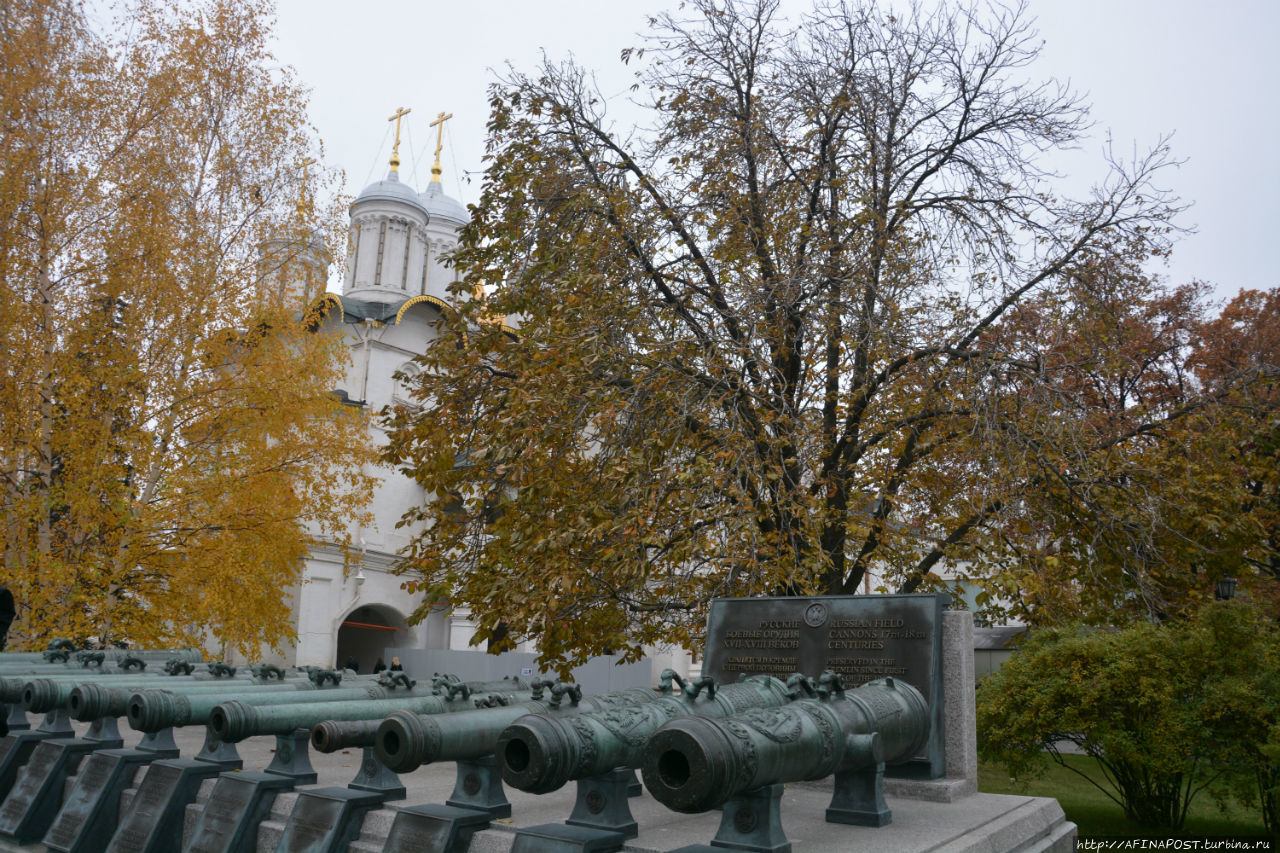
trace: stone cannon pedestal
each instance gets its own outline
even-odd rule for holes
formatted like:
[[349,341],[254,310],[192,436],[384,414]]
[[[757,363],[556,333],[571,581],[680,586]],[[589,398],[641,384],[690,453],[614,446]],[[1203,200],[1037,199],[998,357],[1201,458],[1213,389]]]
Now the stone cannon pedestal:
[[[795,850],[810,853],[905,853],[938,849],[1031,851],[1035,853],[1072,853],[1076,834],[1075,824],[1066,821],[1059,804],[1054,799],[977,793],[955,804],[887,798],[894,817],[886,827],[861,827],[826,822],[825,814],[830,801],[830,789],[796,782],[785,786],[781,802],[782,827]],[[719,829],[721,815],[717,812],[689,816],[671,812],[646,794],[629,802],[640,829],[639,836],[622,844],[623,853],[667,853],[695,845],[709,845]],[[522,794],[513,794],[513,823],[495,823],[473,835],[468,853],[511,853],[519,828],[543,824],[549,814],[567,813],[572,804],[570,791],[541,796],[540,800],[564,799],[562,803],[544,803],[545,809],[521,803]],[[381,849],[372,844],[352,850],[370,851]]]

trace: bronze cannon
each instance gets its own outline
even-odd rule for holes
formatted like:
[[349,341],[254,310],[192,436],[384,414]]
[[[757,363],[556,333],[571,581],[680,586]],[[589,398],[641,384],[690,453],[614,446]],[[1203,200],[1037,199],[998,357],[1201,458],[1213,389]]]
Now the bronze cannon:
[[728,717],[755,708],[772,708],[786,704],[798,695],[795,684],[788,685],[771,676],[757,676],[718,687],[709,677],[686,685],[679,696],[670,694],[670,680],[678,680],[674,673],[664,673],[664,691],[645,703],[621,703],[570,718],[533,713],[514,721],[499,735],[496,750],[505,783],[532,793],[547,793],[563,786],[568,781],[598,776],[620,767],[640,767],[643,747],[651,735],[671,719],[684,716]]
[[845,691],[832,673],[825,673],[818,698],[800,700],[781,707],[756,709],[723,719],[689,716],[672,720],[657,730],[644,747],[643,772],[644,783],[656,799],[678,812],[697,813],[724,806],[729,800],[788,782],[819,779],[835,774],[835,795],[827,815],[829,821],[881,826],[889,820],[880,785],[884,765],[903,762],[922,750],[930,734],[928,707],[918,690],[900,680],[885,678]]

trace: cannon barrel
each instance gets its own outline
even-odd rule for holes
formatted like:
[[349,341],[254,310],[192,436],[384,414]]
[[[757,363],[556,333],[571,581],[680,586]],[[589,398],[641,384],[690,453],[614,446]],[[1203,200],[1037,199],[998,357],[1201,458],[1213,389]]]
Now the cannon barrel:
[[[353,747],[372,747],[378,735],[378,727],[383,723],[384,717],[374,720],[322,720],[311,727],[311,746],[317,752],[335,752]],[[506,685],[506,689],[517,689],[524,693],[529,686],[519,679],[507,679],[493,684]],[[494,702],[494,694],[486,692],[485,697],[478,702],[499,704],[505,702],[509,703],[509,699],[500,699]],[[509,694],[498,694],[509,698]]]
[[[71,690],[65,706],[73,719],[88,722],[105,717],[118,717],[127,716],[130,699],[136,694],[153,689],[171,694],[190,696],[217,695],[223,699],[231,692],[238,696],[277,693],[281,692],[281,685],[277,683],[265,684],[242,681],[232,684],[204,679],[196,681],[177,677],[153,684],[119,686],[109,683],[81,683]],[[298,682],[287,682],[285,690],[296,691]]]
[[534,713],[516,720],[500,734],[495,751],[499,761],[504,782],[530,793],[546,793],[556,790],[569,781],[599,775],[618,767],[640,767],[643,744],[667,721],[680,716],[694,715],[718,718],[729,717],[753,708],[774,708],[793,700],[794,694],[783,681],[767,676],[758,676],[705,691],[687,691],[679,697],[668,695],[642,705],[615,707],[566,718]]
[[[211,673],[193,669],[191,673],[173,675],[160,668],[140,670],[135,667],[125,668],[117,662],[103,667],[86,668],[76,664],[57,664],[48,668],[49,672],[37,673],[0,675],[0,703],[13,704],[24,702],[24,692],[33,681],[42,681],[77,684],[88,683],[107,683],[120,687],[136,683],[138,691],[154,685],[158,688],[189,682],[199,682],[207,684],[224,684],[232,678],[243,684],[249,683],[249,670],[242,668],[238,674],[231,668],[229,676],[217,676]],[[43,703],[55,702],[48,693],[40,693],[37,701]],[[49,685],[42,685],[38,690],[45,691],[54,689]],[[59,701],[65,702],[69,693]]]
[[319,687],[309,682],[286,682],[269,686],[275,689],[241,695],[238,691],[228,690],[221,693],[197,694],[179,694],[158,690],[148,690],[136,693],[130,697],[126,713],[131,727],[142,732],[153,732],[170,727],[207,724],[214,708],[234,697],[249,705],[282,705],[308,703],[322,701],[328,702],[383,699],[401,695],[426,695],[431,688],[398,691],[382,686],[375,682],[364,682],[352,687]]
[[[72,700],[79,688],[113,690],[124,693],[126,697],[140,690],[159,689],[180,691],[184,689],[198,688],[206,691],[226,693],[231,689],[242,690],[252,686],[245,681],[233,688],[228,683],[195,678],[191,676],[165,677],[150,677],[134,673],[134,678],[112,678],[105,684],[99,679],[37,679],[27,682],[23,689],[20,700],[25,710],[34,713],[44,713],[61,708],[70,709]],[[84,720],[95,719],[106,714],[98,714],[93,717],[75,717]],[[122,712],[111,716],[122,716]]]
[[427,679],[432,687],[442,692],[447,692],[448,688],[465,684],[471,693],[510,693],[530,690],[530,685],[523,679],[516,676],[509,676],[499,680],[481,681],[463,681],[458,676],[451,674],[436,674]]
[[0,701],[9,704],[17,704],[23,702],[23,695],[27,685],[34,681],[67,682],[74,684],[104,681],[114,681],[119,684],[147,681],[158,685],[166,682],[163,673],[139,672],[135,670],[109,669],[105,670],[80,668],[76,666],[59,665],[47,672],[15,673],[0,676]]
[[44,651],[29,651],[25,652],[15,651],[7,651],[0,653],[0,666],[33,662],[42,662],[46,660],[46,651],[65,649],[69,651],[75,651],[74,644],[69,641],[61,641],[59,645],[52,644]]
[[73,664],[79,651],[101,651],[105,662],[114,662],[127,658],[136,658],[144,660],[149,664],[160,663],[171,659],[175,659],[196,663],[203,660],[203,652],[193,649],[156,649],[138,650],[120,649],[90,650],[77,650],[73,648],[51,649],[39,652],[8,652],[0,653],[0,671],[11,668],[19,668],[32,665],[48,665],[51,657],[61,658],[64,653]]
[[827,698],[799,700],[778,708],[750,710],[724,720],[692,716],[674,719],[663,725],[648,741],[643,750],[643,776],[645,785],[655,798],[677,812],[698,813],[718,807],[737,795],[770,784],[823,778],[834,773],[906,761],[922,749],[930,733],[928,706],[915,687],[888,677]]
[[645,704],[657,700],[662,694],[650,688],[634,688],[581,699],[576,705],[560,707],[558,702],[534,700],[518,705],[479,709],[463,715],[425,716],[404,712],[391,713],[379,727],[374,743],[379,760],[395,772],[407,772],[433,762],[475,759],[495,752],[501,732],[514,721],[532,712],[556,713],[570,715],[618,706]]
[[239,700],[224,702],[211,711],[208,725],[222,742],[235,743],[252,736],[272,734],[286,734],[300,728],[310,728],[326,720],[381,720],[394,711],[405,711],[417,714],[444,714],[454,711],[474,710],[475,706],[470,699],[447,699],[442,696],[421,692],[381,699],[362,699],[354,701],[318,701],[293,705],[251,705]]
[[[29,673],[20,675],[14,674],[0,677],[0,702],[8,704],[19,704],[23,702],[23,696],[27,686],[36,680],[58,682],[84,683],[103,677],[117,677],[129,675],[134,677],[123,679],[120,683],[132,682],[144,677],[135,672],[127,673],[122,671],[109,673],[87,672],[82,669],[73,670],[65,669],[61,674]],[[159,679],[153,679],[158,683]]]
[[103,676],[113,674],[155,674],[163,672],[166,665],[172,663],[193,667],[200,658],[190,659],[192,654],[185,650],[180,653],[145,652],[131,653],[119,650],[69,652],[55,649],[52,659],[6,662],[0,661],[0,678],[19,678],[37,676],[60,677],[82,677],[88,675]]
[[339,720],[327,719],[318,723],[312,728],[311,745],[318,752],[329,753],[348,748],[374,746],[377,730],[385,718],[356,720]]
[[[103,676],[123,674],[139,675],[138,668],[125,668],[120,666],[118,661],[105,661],[87,666],[82,662],[72,660],[68,662],[43,663],[0,668],[0,677],[21,679],[35,677],[68,677]],[[141,661],[147,664],[147,669],[143,671],[149,675],[161,672],[160,668],[150,661]]]
[[[294,684],[305,683],[299,675],[285,682],[270,682],[250,681],[245,677],[221,680],[204,673],[188,675],[167,676],[133,672],[131,678],[106,677],[93,675],[72,678],[38,679],[27,682],[21,694],[21,703],[28,712],[42,713],[61,708],[72,710],[71,704],[78,688],[98,687],[124,692],[126,697],[136,692],[152,689],[183,693],[217,693],[224,696],[228,693],[254,692],[261,688],[278,688],[280,684]],[[82,707],[77,719],[90,720],[108,716],[120,716],[125,713],[108,714],[100,708]]]

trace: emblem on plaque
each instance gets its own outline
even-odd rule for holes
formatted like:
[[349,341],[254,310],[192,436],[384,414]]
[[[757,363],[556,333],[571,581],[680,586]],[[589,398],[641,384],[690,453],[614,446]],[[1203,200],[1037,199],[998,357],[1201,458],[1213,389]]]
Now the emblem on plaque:
[[807,625],[814,628],[820,627],[827,621],[828,615],[827,607],[823,604],[819,602],[814,602],[804,611],[804,620]]

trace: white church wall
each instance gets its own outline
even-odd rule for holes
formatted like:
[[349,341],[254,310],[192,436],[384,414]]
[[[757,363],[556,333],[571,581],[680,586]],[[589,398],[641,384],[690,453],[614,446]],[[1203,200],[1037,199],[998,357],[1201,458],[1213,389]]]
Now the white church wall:
[[448,292],[449,286],[458,278],[455,268],[446,263],[445,257],[456,247],[457,242],[456,237],[442,235],[437,232],[431,234],[429,245],[429,268],[425,293],[447,301],[453,296]]

